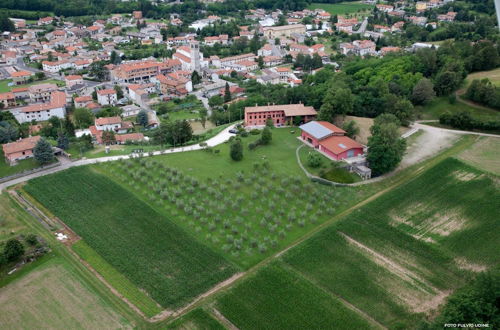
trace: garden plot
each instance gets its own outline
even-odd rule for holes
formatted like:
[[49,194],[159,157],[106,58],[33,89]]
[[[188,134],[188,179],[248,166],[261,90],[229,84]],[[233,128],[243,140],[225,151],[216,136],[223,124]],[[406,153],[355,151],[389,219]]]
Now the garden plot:
[[244,267],[249,267],[269,255],[285,247],[305,232],[334,215],[341,204],[350,198],[349,189],[343,194],[342,188],[333,188],[294,177],[273,173],[268,162],[255,163],[252,173],[237,172],[236,175],[204,180],[195,177],[196,173],[188,174],[152,159],[144,158],[137,158],[103,165],[99,168],[142,198],[156,209],[196,236],[199,240],[219,251],[230,260]]

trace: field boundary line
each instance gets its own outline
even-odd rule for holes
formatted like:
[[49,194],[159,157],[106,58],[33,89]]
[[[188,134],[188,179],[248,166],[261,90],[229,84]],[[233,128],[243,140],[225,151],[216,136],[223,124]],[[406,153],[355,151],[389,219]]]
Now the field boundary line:
[[420,275],[409,269],[400,263],[392,259],[357,240],[340,231],[337,231],[346,241],[349,244],[372,257],[371,261],[381,266],[391,273],[418,289],[428,291],[428,288],[435,292],[427,292],[431,294],[442,294],[441,290],[435,287]]
[[285,262],[281,262],[279,265],[285,269],[295,274],[319,289],[328,295],[339,301],[349,309],[360,315],[364,319],[373,324],[383,329],[387,330],[388,328],[384,325],[372,317],[367,313],[354,305],[338,294],[332,291],[325,288],[320,284],[316,281],[295,268],[289,264]]
[[237,327],[229,320],[218,310],[214,307],[213,306],[210,310],[210,312],[216,319],[230,330],[239,330],[239,328]]
[[244,276],[248,272],[238,272],[229,278],[217,284],[209,290],[201,294],[188,304],[175,311],[170,315],[175,316],[179,316],[188,310],[193,307],[200,301],[208,297],[224,288],[229,286],[239,279]]

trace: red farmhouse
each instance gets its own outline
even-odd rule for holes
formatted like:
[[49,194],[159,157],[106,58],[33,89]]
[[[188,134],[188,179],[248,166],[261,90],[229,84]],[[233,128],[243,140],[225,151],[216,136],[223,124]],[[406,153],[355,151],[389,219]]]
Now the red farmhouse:
[[316,110],[312,107],[301,104],[289,104],[287,105],[273,105],[249,107],[245,107],[245,126],[264,126],[267,119],[272,119],[275,126],[293,125],[295,118],[299,117],[300,122],[307,122],[314,119],[317,114]]
[[302,131],[301,136],[302,139],[332,158],[336,160],[341,160],[347,158],[358,156],[363,154],[363,146],[345,135],[345,131],[328,122],[322,121],[312,121],[300,126]]

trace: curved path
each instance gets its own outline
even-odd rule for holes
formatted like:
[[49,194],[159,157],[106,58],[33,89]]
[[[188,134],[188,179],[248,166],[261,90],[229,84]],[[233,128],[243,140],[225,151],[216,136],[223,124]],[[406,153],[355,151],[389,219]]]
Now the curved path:
[[[24,182],[34,178],[58,172],[72,167],[118,160],[121,159],[128,159],[134,156],[134,154],[128,155],[112,156],[90,159],[85,159],[64,163],[59,166],[20,177],[0,184],[0,192],[10,186]],[[233,124],[222,131],[215,136],[205,141],[209,147],[217,146],[227,141],[233,134],[229,133],[229,130],[233,129],[237,124]],[[152,154],[144,153],[144,156],[150,156],[191,151],[204,149],[202,148],[199,143],[192,145],[158,151],[153,152]]]

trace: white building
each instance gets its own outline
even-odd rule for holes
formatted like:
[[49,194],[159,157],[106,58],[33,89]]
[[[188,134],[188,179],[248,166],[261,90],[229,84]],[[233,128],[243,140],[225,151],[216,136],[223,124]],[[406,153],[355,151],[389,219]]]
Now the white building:
[[18,108],[11,111],[17,120],[21,123],[34,121],[46,121],[54,116],[61,119],[65,118],[66,112],[66,95],[64,92],[56,91],[52,92],[50,102],[48,103],[32,104],[22,108]]
[[113,132],[120,130],[122,126],[122,121],[121,117],[117,116],[113,117],[106,117],[96,118],[95,121],[95,126],[97,130],[102,131],[115,131]]
[[98,103],[102,105],[113,105],[117,103],[117,94],[115,90],[113,89],[106,89],[102,90],[98,90],[97,93]]

